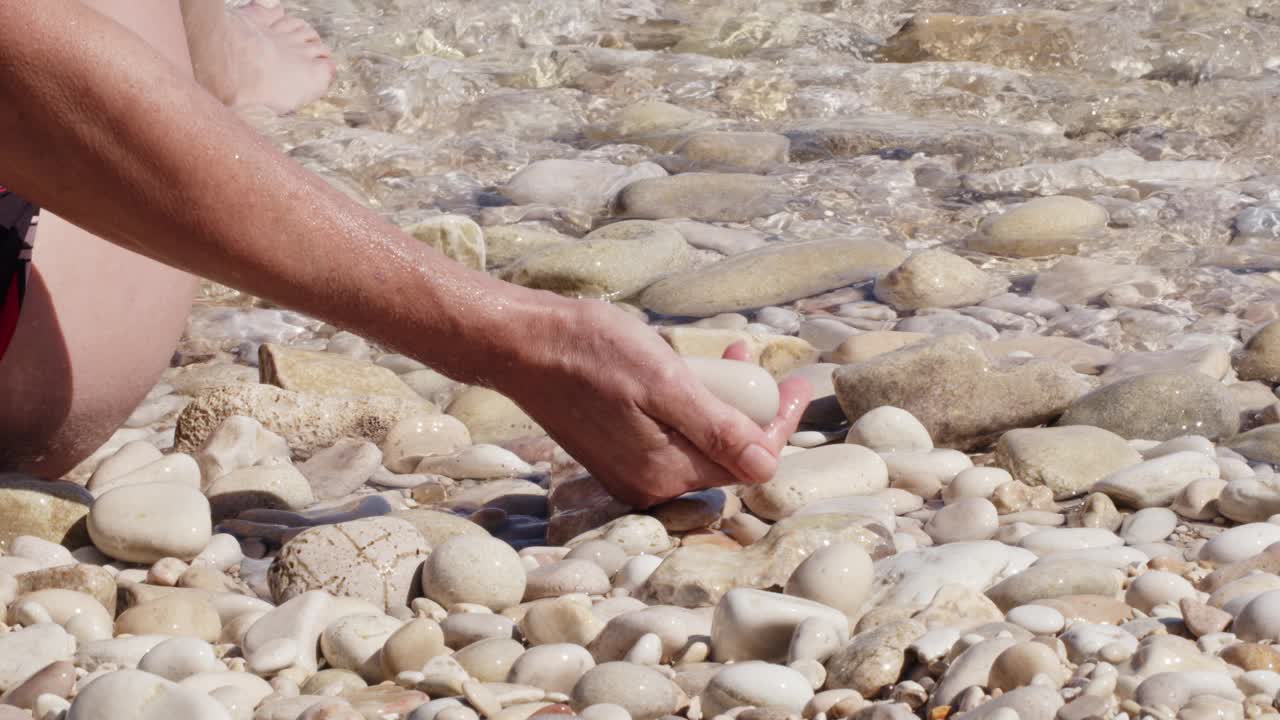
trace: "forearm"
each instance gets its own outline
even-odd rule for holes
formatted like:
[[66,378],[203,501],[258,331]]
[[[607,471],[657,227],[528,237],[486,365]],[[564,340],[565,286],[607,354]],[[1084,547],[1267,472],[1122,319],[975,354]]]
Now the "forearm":
[[554,324],[563,305],[532,300],[533,294],[464,268],[399,232],[289,160],[127,30],[72,0],[47,0],[41,3],[0,3],[0,182],[95,234],[163,262],[301,310],[413,354],[460,379],[483,382],[484,360],[523,343],[519,334],[536,332],[543,319]]

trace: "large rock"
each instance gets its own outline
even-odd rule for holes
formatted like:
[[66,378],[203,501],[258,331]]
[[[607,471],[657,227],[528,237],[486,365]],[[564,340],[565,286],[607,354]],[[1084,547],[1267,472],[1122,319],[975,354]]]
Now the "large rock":
[[855,495],[865,495],[888,488],[889,478],[886,463],[879,455],[865,447],[853,444],[834,444],[784,456],[779,462],[777,471],[772,480],[764,484],[746,487],[742,492],[742,499],[756,515],[771,520],[778,520],[788,517],[803,506],[826,499]]
[[359,598],[388,609],[405,606],[413,598],[419,568],[432,550],[411,523],[398,518],[380,517],[320,526],[305,530],[286,543],[269,569],[268,578],[274,601],[279,604],[313,590],[325,590],[333,595]]
[[870,519],[855,515],[816,514],[788,518],[775,524],[763,538],[742,550],[730,550],[718,546],[698,544],[681,547],[668,555],[639,590],[638,597],[647,603],[697,607],[713,605],[729,590],[736,587],[765,588],[784,585],[801,562],[817,549],[842,542],[857,542],[874,558],[883,557],[892,551],[888,531]]
[[1273,384],[1280,383],[1280,321],[1273,321],[1254,333],[1237,357],[1235,366],[1240,380],[1260,380]]
[[968,240],[968,248],[989,254],[1013,257],[1033,257],[1060,254],[1074,254],[1082,243],[1097,236],[1107,226],[1108,212],[1098,204],[1071,196],[1053,196],[1030,200],[1001,214],[989,217],[982,224],[977,234]]
[[789,199],[787,189],[775,178],[742,174],[691,173],[670,177],[645,179],[627,185],[617,196],[617,209],[623,217],[657,220],[668,218],[683,218],[713,222],[744,222],[781,211]]
[[522,258],[504,271],[503,278],[516,284],[546,290],[573,297],[620,299],[632,296],[663,275],[682,269],[689,259],[689,245],[677,230],[666,224],[646,221],[626,221],[605,226],[587,235],[582,241],[555,245]]
[[185,407],[178,419],[175,437],[175,449],[180,452],[193,452],[204,444],[205,439],[227,418],[234,415],[243,415],[257,420],[269,430],[284,437],[296,457],[305,458],[348,437],[364,438],[376,444],[382,441],[391,427],[404,418],[425,412],[436,412],[436,407],[416,396],[403,398],[378,395],[339,397],[329,397],[291,391],[269,385],[241,385],[217,387],[197,397]]
[[420,402],[419,396],[399,379],[391,370],[335,353],[304,350],[270,343],[259,346],[259,368],[262,382],[288,390],[322,396],[353,396],[380,395]]
[[1215,440],[1232,437],[1239,428],[1239,415],[1231,395],[1222,384],[1202,374],[1193,373],[1151,373],[1126,378],[1100,388],[1078,399],[1062,415],[1058,425],[1087,425],[1106,429],[1124,438],[1162,441],[1185,435],[1199,435]]
[[626,185],[641,179],[667,176],[666,172],[657,164],[646,162],[629,167],[601,161],[564,159],[548,159],[534,162],[517,173],[502,189],[502,194],[517,204],[541,204],[576,210],[596,215],[605,214],[616,196]]
[[684,316],[704,316],[781,304],[873,278],[900,265],[906,254],[896,246],[879,238],[853,237],[771,245],[734,256],[710,266],[669,276],[651,286],[641,295],[640,302],[645,308],[662,314]]
[[873,408],[888,405],[906,410],[922,422],[937,446],[966,449],[981,445],[1006,430],[1043,424],[1053,419],[1088,389],[1086,382],[1061,363],[1039,360],[1008,363],[994,363],[970,336],[946,336],[934,341],[922,343],[841,368],[834,374],[837,396],[848,418],[855,421]]
[[48,481],[20,473],[0,473],[0,551],[5,551],[13,539],[22,535],[29,535],[65,545],[72,549],[88,544],[85,519],[94,500],[92,495],[83,488],[70,482]]
[[832,689],[851,688],[868,697],[875,696],[884,688],[897,682],[905,662],[905,653],[908,646],[926,632],[926,627],[921,623],[910,619],[897,622],[893,622],[859,634],[841,648],[826,661],[827,677],[825,686]]
[[1008,285],[1006,281],[983,271],[968,260],[941,249],[933,249],[912,256],[897,268],[876,280],[874,291],[876,298],[900,311],[908,311],[926,308],[949,308],[975,305],[1005,291]]
[[1098,480],[1112,472],[1141,462],[1142,458],[1123,438],[1108,431],[1089,426],[1069,426],[1052,428],[1017,429],[1004,434],[996,445],[995,464],[1009,471],[1014,479],[1030,485],[1043,485],[1053,491],[1055,499],[1062,500],[1085,495]]

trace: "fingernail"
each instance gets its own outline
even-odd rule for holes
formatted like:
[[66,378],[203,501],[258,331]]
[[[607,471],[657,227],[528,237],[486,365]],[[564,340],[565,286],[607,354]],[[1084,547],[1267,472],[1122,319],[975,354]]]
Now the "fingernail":
[[767,482],[772,479],[777,467],[777,460],[766,448],[757,444],[752,444],[742,451],[738,459],[739,470],[748,482],[759,484]]

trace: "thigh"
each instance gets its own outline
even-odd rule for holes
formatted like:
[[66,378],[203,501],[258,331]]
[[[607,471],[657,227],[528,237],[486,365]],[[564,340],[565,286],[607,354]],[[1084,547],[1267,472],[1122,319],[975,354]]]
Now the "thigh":
[[0,363],[0,466],[57,477],[97,448],[127,417],[166,368],[184,327],[197,281],[193,278],[98,238],[49,213],[41,214],[23,310],[12,343]]

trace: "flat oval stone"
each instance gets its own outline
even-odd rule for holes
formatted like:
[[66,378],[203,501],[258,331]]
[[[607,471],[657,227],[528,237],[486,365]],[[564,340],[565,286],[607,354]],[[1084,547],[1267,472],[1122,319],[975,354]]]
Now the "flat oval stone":
[[980,252],[1011,257],[1031,257],[1075,253],[1081,243],[1101,233],[1108,223],[1108,212],[1100,205],[1074,196],[1058,195],[1032,199],[1000,214],[990,216],[983,221],[978,233],[968,240],[968,247]]
[[169,556],[189,561],[203,550],[212,536],[210,502],[196,489],[180,484],[162,482],[119,487],[104,494],[96,500],[88,517],[88,532],[95,546],[104,553],[116,559],[147,564]]
[[316,502],[308,479],[296,468],[289,464],[272,465],[241,468],[226,474],[209,484],[205,489],[215,521],[236,517],[243,511],[254,508],[289,510],[302,510]]
[[[684,268],[688,262],[690,247],[678,230],[665,224],[640,219],[602,226],[577,242],[551,245],[522,258],[503,271],[503,279],[518,285],[555,292],[572,297],[611,299],[625,299],[642,290],[664,275]],[[665,182],[665,179],[640,182]]]
[[757,515],[772,520],[779,520],[789,516],[801,507],[823,499],[853,495],[863,495],[884,489],[888,486],[888,468],[883,459],[874,452],[858,445],[845,444],[825,446],[785,456],[781,460],[773,479],[766,484],[746,487],[742,494],[743,501]]
[[1114,472],[1102,478],[1093,488],[1094,492],[1104,493],[1118,502],[1135,508],[1161,507],[1170,505],[1187,486],[1203,480],[1217,480],[1221,471],[1215,460],[1196,452],[1177,452],[1137,464]]
[[482,605],[496,611],[515,605],[521,601],[526,587],[526,573],[518,554],[506,543],[491,537],[477,535],[456,537],[435,548],[421,569],[422,585],[426,596],[445,606],[466,602]]
[[720,400],[734,407],[763,427],[768,424],[777,416],[779,401],[777,384],[771,375],[758,365],[739,361],[709,358],[687,357],[685,363],[704,386]]
[[433,657],[447,653],[444,633],[440,625],[429,618],[417,617],[395,629],[382,646],[377,658],[384,677],[394,679],[401,671],[416,671],[421,669],[425,663]]
[[1117,571],[1107,567],[1085,562],[1038,564],[1012,576],[995,585],[986,591],[987,596],[1003,611],[1040,600],[1075,595],[1097,595],[1114,596],[1120,591],[1120,581]]
[[209,643],[194,637],[175,637],[158,644],[144,655],[138,665],[139,670],[158,675],[174,682],[180,682],[191,676],[203,673],[222,672],[225,668],[215,655],[213,647]]
[[798,672],[788,667],[762,662],[752,661],[736,663],[725,668],[715,675],[700,696],[702,706],[708,715],[714,716],[739,706],[775,707],[796,713],[800,712],[813,696],[813,690],[808,680]]
[[1035,531],[1021,540],[1019,546],[1042,556],[1049,555],[1059,552],[1115,547],[1123,545],[1123,541],[1115,533],[1099,528],[1053,528]]
[[1019,626],[1036,635],[1056,635],[1065,627],[1065,618],[1058,610],[1046,606],[1035,604],[1025,604],[1012,608],[1006,615],[1006,620]]
[[634,720],[652,720],[675,713],[679,706],[681,692],[675,684],[660,673],[648,667],[624,662],[612,662],[599,665],[586,672],[577,682],[571,696],[571,705],[575,711],[580,711],[592,705],[603,703],[619,705],[628,711]]
[[33,674],[16,687],[4,693],[0,700],[0,705],[10,705],[26,709],[32,709],[37,698],[43,694],[52,694],[64,698],[69,697],[76,683],[76,667],[70,662],[61,660],[49,664]]
[[785,303],[836,288],[871,279],[898,266],[906,254],[893,244],[877,238],[847,237],[801,242],[774,244],[739,254],[710,266],[667,276],[647,288],[641,296],[640,304],[648,310],[667,315],[706,317],[725,312],[732,312]]

